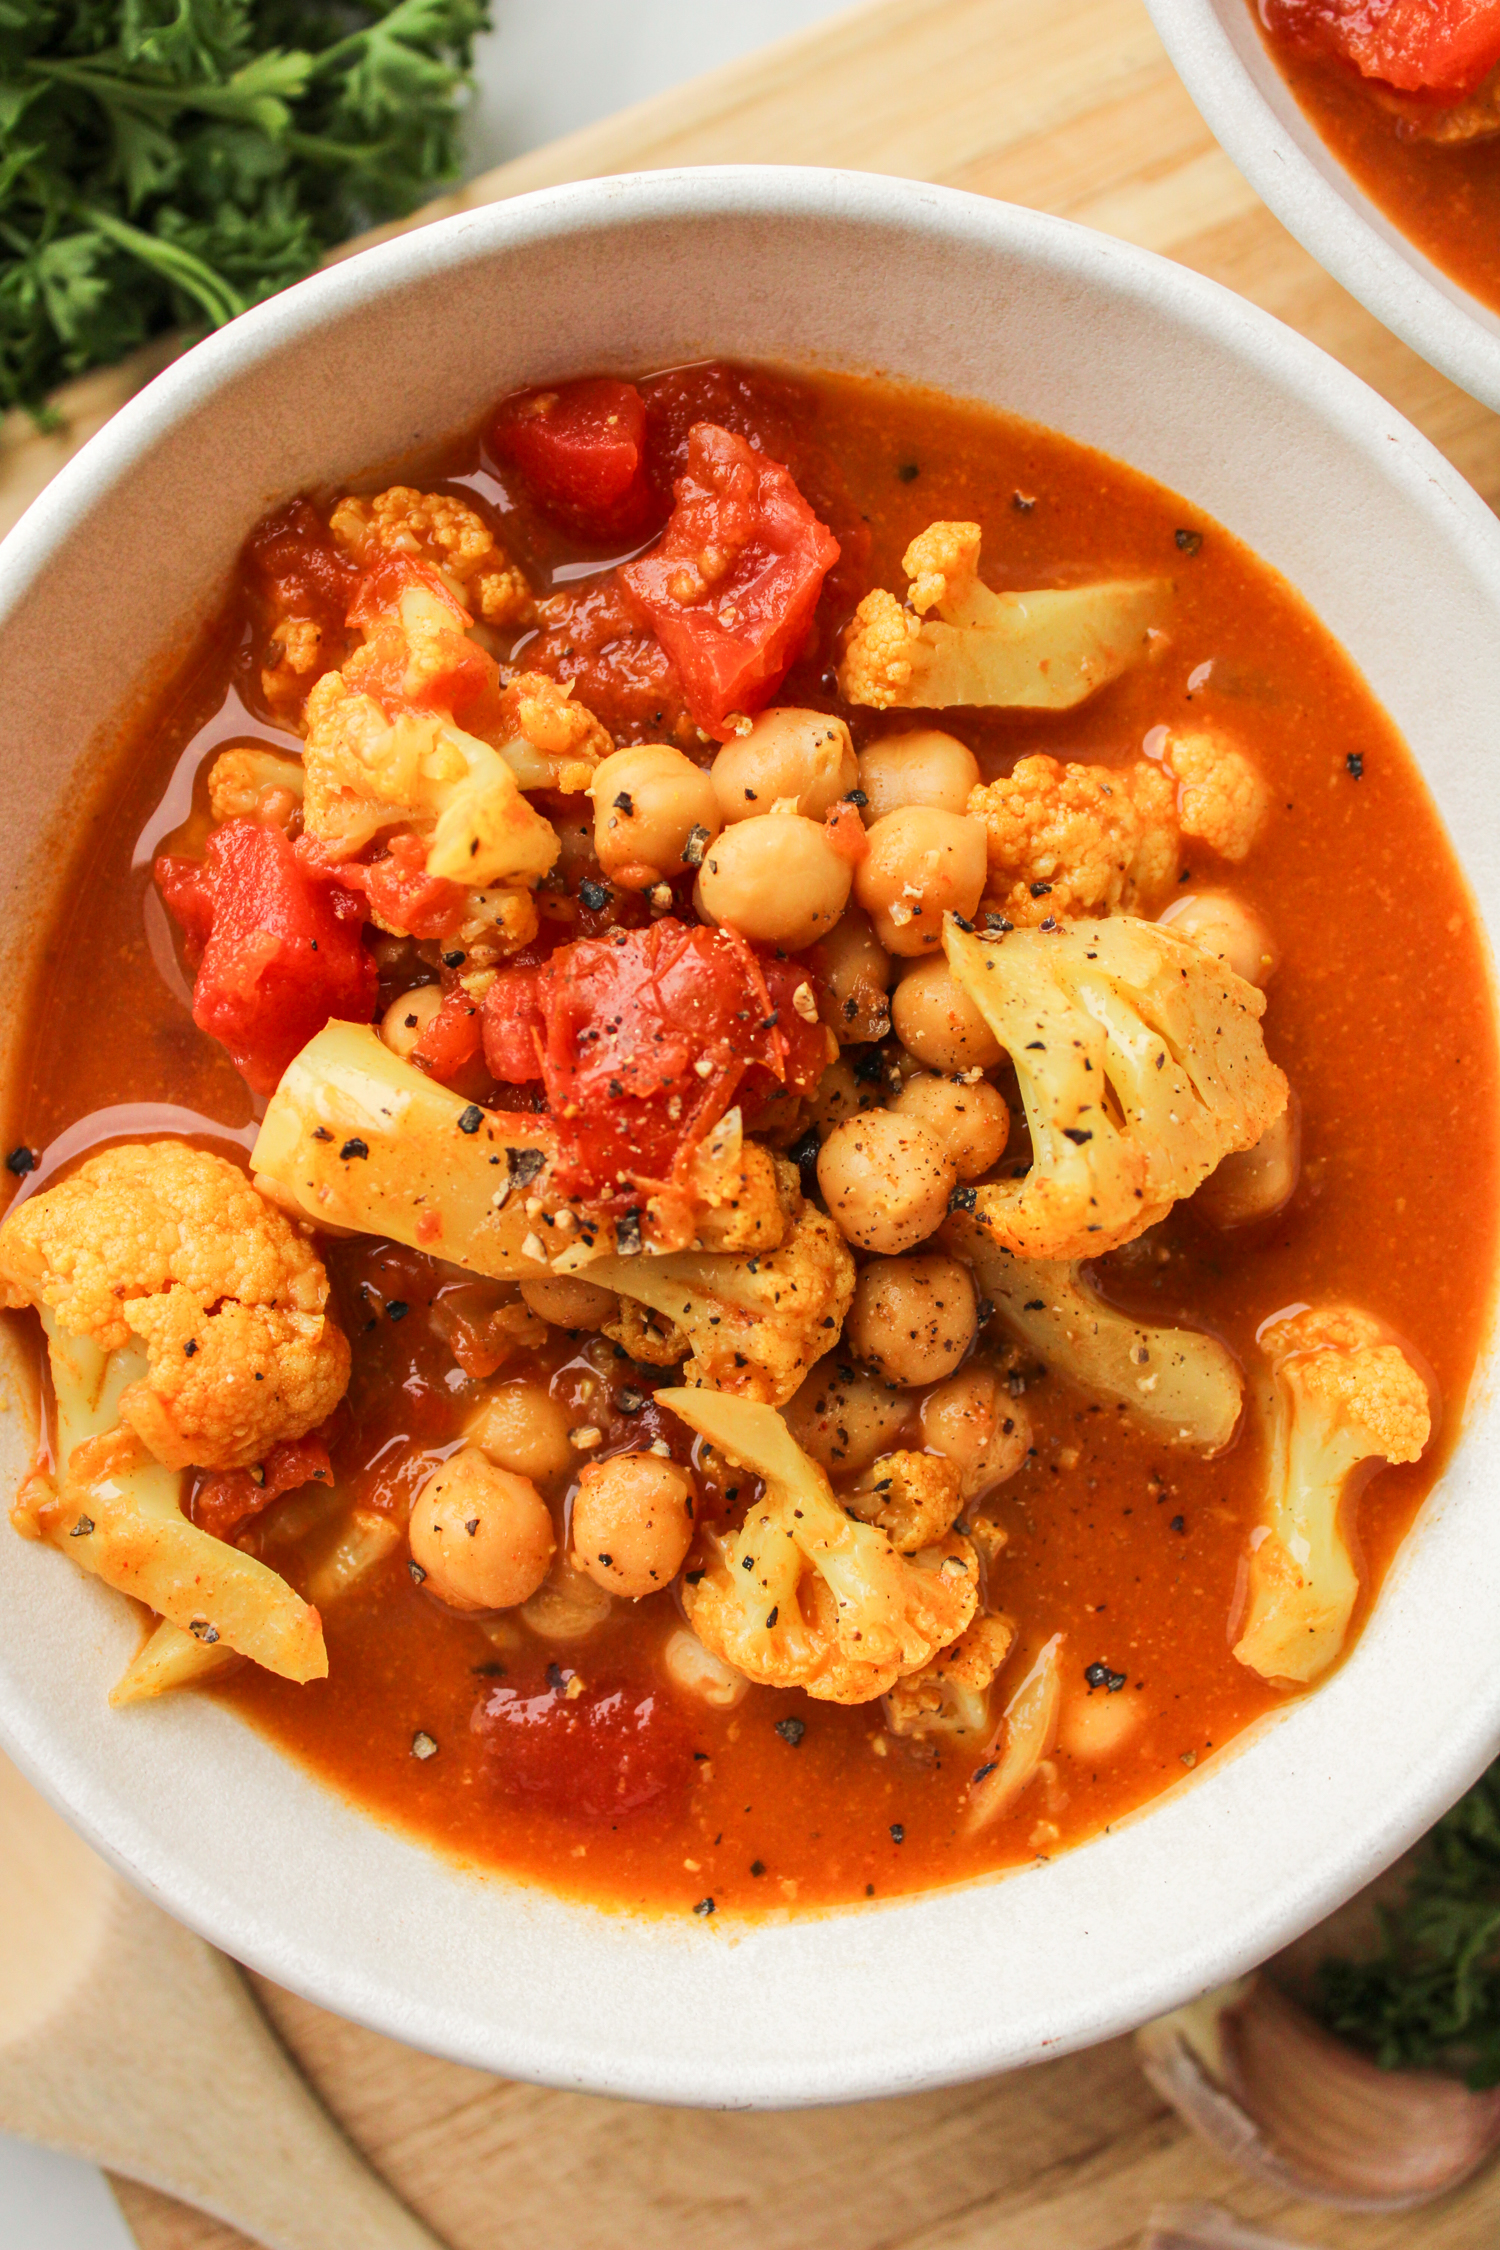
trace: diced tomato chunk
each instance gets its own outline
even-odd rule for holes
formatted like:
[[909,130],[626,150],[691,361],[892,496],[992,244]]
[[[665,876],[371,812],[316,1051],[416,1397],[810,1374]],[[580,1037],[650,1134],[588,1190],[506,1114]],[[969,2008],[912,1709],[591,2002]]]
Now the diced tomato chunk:
[[681,1797],[692,1786],[692,1740],[684,1714],[661,1692],[594,1680],[570,1697],[571,1679],[534,1688],[495,1686],[477,1704],[470,1724],[484,1740],[490,1777],[505,1793],[534,1799],[554,1812],[594,1821],[613,1820],[640,1812],[669,1793]]
[[211,832],[203,863],[165,855],[156,862],[155,875],[164,900],[200,957],[194,990],[193,1021],[227,1048],[232,1060],[256,1092],[271,1093],[292,1057],[332,1018],[368,1022],[374,1009],[377,967],[361,935],[362,903],[347,891],[307,873],[283,830],[236,817]]
[[593,541],[644,535],[663,512],[653,493],[645,467],[646,411],[634,385],[609,378],[591,378],[518,395],[502,404],[491,436],[496,455],[520,469],[539,505],[557,520]]
[[315,843],[304,835],[295,847],[299,858],[313,873],[330,877],[368,902],[369,913],[388,931],[430,941],[445,938],[455,930],[466,912],[467,894],[462,886],[447,879],[429,876],[426,871],[428,843],[408,832],[392,837],[384,857],[365,862],[325,862]]
[[[368,637],[342,667],[346,686],[374,697],[391,716],[404,707],[464,712],[499,681],[496,660],[468,635],[471,613],[454,597],[436,570],[412,557],[399,553],[386,555],[360,579],[346,619]],[[401,598],[407,590],[421,590],[437,604],[443,623],[435,626],[425,621],[415,649],[401,618]]]
[[478,1005],[458,986],[445,995],[437,1012],[422,1032],[413,1051],[413,1059],[439,1081],[446,1081],[479,1055],[482,1041],[482,1022]]
[[200,1483],[191,1498],[190,1513],[193,1521],[215,1537],[227,1540],[276,1499],[311,1482],[331,1485],[334,1478],[325,1429],[274,1446],[259,1467],[259,1473],[246,1468],[217,1472]]
[[656,548],[619,572],[627,594],[656,633],[682,678],[692,718],[706,734],[728,740],[731,715],[753,713],[770,701],[809,633],[825,577],[840,555],[839,544],[803,499],[788,471],[727,430],[702,422],[689,435],[687,469],[676,485],[676,505]]
[[283,615],[316,618],[325,624],[342,623],[359,579],[358,567],[338,551],[326,526],[306,499],[297,499],[256,526],[245,549],[247,568],[273,606]]
[[1266,14],[1269,28],[1342,56],[1364,75],[1408,92],[1428,92],[1451,100],[1473,91],[1500,62],[1500,0],[1268,0]]
[[649,926],[559,947],[541,967],[501,972],[484,1000],[484,1048],[490,1072],[505,1084],[542,1080],[559,1138],[558,1183],[601,1209],[624,1210],[680,1173],[693,1151],[737,1098],[748,1112],[782,1086],[800,1094],[818,1082],[828,1050],[822,1027],[797,1015],[792,996],[806,973],[797,963],[760,956],[732,932],[692,927],[665,916]]

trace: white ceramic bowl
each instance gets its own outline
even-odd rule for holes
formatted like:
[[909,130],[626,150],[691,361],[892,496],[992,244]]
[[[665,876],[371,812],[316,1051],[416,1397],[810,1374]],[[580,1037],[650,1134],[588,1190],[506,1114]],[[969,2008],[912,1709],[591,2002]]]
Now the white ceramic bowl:
[[[387,460],[467,422],[510,385],[605,366],[635,369],[707,353],[883,369],[1014,409],[1137,465],[1228,525],[1299,586],[1355,657],[1416,750],[1489,914],[1500,914],[1493,807],[1495,710],[1500,709],[1500,525],[1428,444],[1358,381],[1268,317],[1187,271],[1061,221],[931,187],[832,172],[737,168],[593,181],[481,210],[359,256],[253,312],[162,375],[68,466],[0,550],[0,865],[9,895],[36,908],[53,894],[45,843],[84,800],[91,755],[163,652],[182,647],[259,512],[300,487]],[[775,2105],[894,2093],[1031,2061],[1117,2032],[1250,1965],[1367,1881],[1473,1780],[1500,1742],[1500,1518],[1495,1407],[1486,1384],[1460,1448],[1350,1662],[1327,1685],[1116,1832],[1043,1867],[949,1893],[774,1925],[608,1915],[503,1881],[466,1876],[327,1793],[224,1710],[189,1698],[112,1714],[104,1697],[136,1634],[121,1605],[54,1554],[0,1531],[0,1735],[28,1773],[129,1878],[226,1950],[321,2003],[412,2043],[509,2074],[673,2102]],[[5,1477],[21,1469],[28,1439],[17,1412],[0,1417]]]
[[1440,269],[1381,211],[1322,140],[1275,66],[1244,0],[1145,0],[1157,31],[1199,112],[1244,177],[1303,247],[1380,321],[1450,379],[1492,409],[1500,410],[1500,316]]

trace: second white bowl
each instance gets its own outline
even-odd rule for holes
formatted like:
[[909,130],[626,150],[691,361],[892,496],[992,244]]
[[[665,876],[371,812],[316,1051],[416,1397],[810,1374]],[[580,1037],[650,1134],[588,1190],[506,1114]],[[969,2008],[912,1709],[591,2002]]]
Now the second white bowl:
[[1325,144],[1275,66],[1244,0],[1145,0],[1157,31],[1188,92],[1219,143],[1268,207],[1321,266],[1397,336],[1481,403],[1500,411],[1500,315],[1443,272],[1376,205]]

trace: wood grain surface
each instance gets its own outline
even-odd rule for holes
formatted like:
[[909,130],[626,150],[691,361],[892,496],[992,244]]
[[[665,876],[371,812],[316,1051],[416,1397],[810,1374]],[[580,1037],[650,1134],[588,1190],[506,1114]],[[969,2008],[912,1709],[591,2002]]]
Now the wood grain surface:
[[[960,2250],[1115,2250],[1137,2242],[1152,2204],[1209,2197],[1261,2226],[1334,2250],[1472,2250],[1500,2239],[1500,2174],[1418,2214],[1349,2218],[1294,2204],[1235,2175],[1191,2138],[1144,2084],[1125,2040],[1009,2078],[837,2111],[724,2115],[637,2106],[506,2083],[413,2053],[263,1985],[266,2010],[331,2107],[420,2216],[461,2250]],[[1072,217],[1172,257],[1226,284],[1312,337],[1414,420],[1493,506],[1500,500],[1500,422],[1422,363],[1322,274],[1262,206],[1215,145],[1177,81],[1138,0],[885,0],[579,133],[475,181],[427,217],[569,179],[669,165],[720,162],[835,164],[936,181]],[[143,2250],[244,2250],[240,2237],[122,2182],[116,2191]],[[14,421],[0,436],[0,525],[65,458],[72,434],[37,439]],[[89,378],[64,408],[95,424],[155,370],[138,362],[122,376]]]

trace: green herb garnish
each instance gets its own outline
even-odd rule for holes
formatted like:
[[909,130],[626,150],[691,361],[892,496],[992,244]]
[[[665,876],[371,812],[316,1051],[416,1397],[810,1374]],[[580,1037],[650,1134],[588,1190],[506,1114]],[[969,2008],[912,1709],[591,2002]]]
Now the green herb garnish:
[[406,214],[458,172],[458,96],[468,86],[473,36],[488,25],[488,0],[0,0],[0,409],[23,404],[38,413],[47,393],[65,378],[116,360],[151,336],[173,328],[202,333],[303,277],[326,249],[368,224]]
[[1395,1906],[1378,1909],[1383,1947],[1367,1961],[1330,1958],[1319,1966],[1314,1995],[1316,2010],[1329,2029],[1369,2050],[1387,2068],[1440,2067],[1460,2074],[1475,2091],[1500,2085],[1500,1768],[1498,1761],[1422,1841],[1405,1893]]

